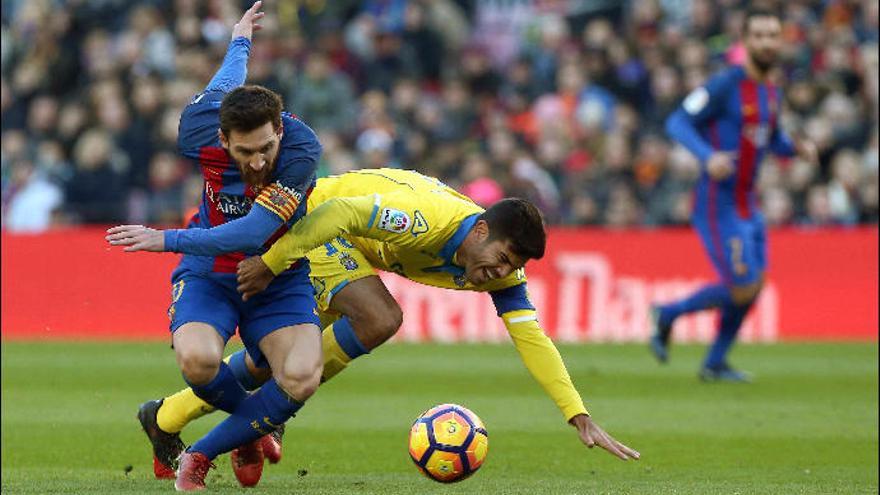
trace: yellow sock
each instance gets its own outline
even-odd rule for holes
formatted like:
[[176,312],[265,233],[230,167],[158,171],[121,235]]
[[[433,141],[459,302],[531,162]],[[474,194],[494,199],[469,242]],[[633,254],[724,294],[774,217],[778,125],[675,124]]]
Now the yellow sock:
[[214,411],[213,407],[195,395],[191,388],[186,388],[164,399],[162,404],[157,413],[157,421],[159,428],[168,433],[178,433],[191,421],[203,416]]
[[322,344],[324,359],[324,366],[322,378],[322,382],[328,381],[346,368],[351,359],[338,343],[333,330],[333,324],[326,326],[322,333]]

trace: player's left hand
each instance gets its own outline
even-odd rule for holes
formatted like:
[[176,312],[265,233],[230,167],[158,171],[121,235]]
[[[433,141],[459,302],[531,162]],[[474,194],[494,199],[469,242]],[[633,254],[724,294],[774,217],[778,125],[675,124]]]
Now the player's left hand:
[[234,25],[232,33],[232,38],[233,40],[239,37],[244,37],[250,40],[254,32],[262,29],[262,25],[258,23],[265,15],[266,13],[259,11],[262,6],[262,1],[258,0],[245,12],[239,22]]
[[249,298],[266,289],[275,276],[271,270],[265,263],[260,256],[253,256],[240,262],[237,267],[237,278],[238,284],[237,289],[242,295],[242,300],[246,302]]
[[107,230],[108,235],[104,238],[113,246],[126,246],[123,251],[130,252],[142,251],[159,252],[165,252],[164,231],[154,229],[140,225],[120,225]]
[[637,460],[641,457],[639,452],[623,444],[616,440],[608,434],[588,416],[584,414],[579,414],[571,419],[570,423],[577,428],[581,440],[588,448],[592,448],[597,445],[614,455],[622,460],[627,460],[632,459]]

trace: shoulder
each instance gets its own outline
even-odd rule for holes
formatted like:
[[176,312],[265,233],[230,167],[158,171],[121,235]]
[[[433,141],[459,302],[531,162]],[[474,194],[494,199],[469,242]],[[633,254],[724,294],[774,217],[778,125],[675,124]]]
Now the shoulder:
[[526,296],[526,284],[527,280],[524,268],[519,268],[503,278],[490,282],[485,289],[491,292],[497,297],[508,298],[516,298]]
[[690,92],[683,101],[682,105],[685,111],[692,115],[700,114],[703,110],[712,106],[719,100],[726,98],[730,92],[742,78],[744,73],[740,67],[735,66],[731,66],[720,71],[712,75],[704,84]]
[[282,124],[284,132],[281,144],[283,148],[300,147],[306,145],[314,145],[320,147],[317,135],[311,128],[296,116],[286,112],[282,113]]
[[278,174],[282,176],[304,176],[313,175],[322,152],[322,148],[315,132],[304,123],[290,114],[282,114],[283,135],[281,139],[278,161]]
[[[499,283],[510,279],[515,280],[512,285],[508,285],[503,288],[491,289],[489,293],[496,308],[497,314],[500,316],[507,312],[519,310],[535,310],[534,306],[529,299],[528,294],[527,287],[524,274],[521,273],[522,279],[518,280],[518,276],[516,272],[508,277],[494,282]],[[520,269],[517,272],[522,273]]]
[[181,148],[189,149],[210,146],[219,146],[219,140],[217,134],[219,127],[219,109],[224,93],[213,91],[197,94],[184,109],[181,115],[178,133],[178,142]]
[[216,123],[219,122],[219,110],[225,93],[211,90],[196,94],[190,101],[184,109],[181,116],[182,123],[186,120],[190,120],[198,122],[205,120],[211,120]]
[[736,85],[747,76],[742,66],[735,65],[733,66],[729,66],[717,72],[707,80],[706,86],[718,90],[726,90]]

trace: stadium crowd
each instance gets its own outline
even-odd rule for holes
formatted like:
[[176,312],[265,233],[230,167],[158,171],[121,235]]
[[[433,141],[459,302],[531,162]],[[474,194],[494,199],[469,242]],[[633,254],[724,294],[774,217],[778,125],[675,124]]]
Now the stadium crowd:
[[[744,55],[738,36],[745,2],[734,0],[555,1],[551,0],[304,0],[265,2],[266,26],[256,37],[249,67],[249,82],[267,86],[285,97],[285,106],[316,130],[324,147],[321,175],[389,164],[437,176],[484,205],[514,194],[538,203],[552,224],[620,227],[686,224],[690,213],[690,190],[700,169],[687,151],[671,145],[663,130],[664,120],[687,93],[726,63],[737,63]],[[38,231],[58,224],[101,223],[179,224],[202,192],[201,174],[175,152],[179,112],[208,81],[225,53],[230,27],[251,1],[225,0],[4,0],[2,4],[2,229]],[[759,181],[765,214],[770,225],[846,225],[878,222],[878,9],[876,0],[789,0],[777,4],[784,17],[784,69],[776,75],[787,91],[783,127],[811,138],[820,149],[820,164],[766,158]]]

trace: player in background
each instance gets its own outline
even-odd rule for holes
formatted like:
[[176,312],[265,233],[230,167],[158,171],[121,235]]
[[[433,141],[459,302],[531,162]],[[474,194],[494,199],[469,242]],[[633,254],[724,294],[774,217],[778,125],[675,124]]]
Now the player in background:
[[783,99],[781,91],[772,81],[771,74],[781,47],[781,19],[770,10],[752,9],[745,15],[743,39],[747,54],[744,66],[730,67],[712,78],[685,98],[681,107],[667,119],[666,128],[669,135],[699,158],[702,169],[695,193],[692,222],[720,279],[717,283],[705,286],[683,300],[655,307],[652,312],[653,335],[650,341],[651,350],[660,362],[666,362],[673,323],[680,315],[712,308],[720,308],[720,326],[716,339],[709,349],[699,376],[706,381],[720,380],[738,382],[750,381],[749,374],[732,368],[726,358],[745,317],[764,285],[766,265],[766,236],[764,220],[757,206],[755,182],[762,159],[767,151],[784,156],[792,156],[797,152],[807,160],[816,161],[816,148],[808,141],[793,142],[778,124]]
[[[591,448],[596,444],[622,459],[639,459],[639,453],[615,440],[592,421],[552,341],[544,333],[526,291],[525,262],[543,257],[546,237],[540,211],[525,200],[506,199],[485,210],[438,180],[412,171],[382,169],[357,171],[319,180],[309,200],[309,214],[262,256],[250,258],[239,264],[239,289],[247,301],[259,295],[290,261],[307,254],[310,261],[312,281],[323,323],[324,382],[344,370],[350,362],[376,348],[396,333],[402,321],[401,309],[375,271],[391,271],[420,283],[450,289],[488,292],[527,369],[559,407],[566,421],[575,427],[582,442]],[[159,411],[160,428],[176,435],[188,423],[211,409],[188,389],[162,399]],[[233,355],[231,360],[249,367],[254,375],[246,380],[249,387],[259,386],[267,371],[256,369],[243,351]]]
[[[200,208],[186,229],[159,231],[140,226],[119,226],[108,230],[108,243],[133,251],[173,252],[185,254],[172,275],[172,302],[169,313],[173,347],[185,381],[204,402],[231,415],[181,455],[174,488],[185,491],[203,489],[205,477],[216,455],[236,449],[231,456],[251,479],[258,480],[264,463],[260,439],[293,416],[318,387],[322,370],[321,337],[307,260],[291,260],[262,296],[243,302],[236,290],[236,265],[246,256],[260,253],[306,213],[306,199],[315,181],[315,170],[322,149],[313,131],[293,116],[283,112],[280,96],[260,86],[244,86],[253,31],[260,29],[261,2],[256,1],[235,26],[223,64],[204,91],[195,96],[181,115],[178,144],[181,154],[198,162],[206,183]],[[258,365],[271,366],[272,376],[255,394],[248,394],[235,375],[235,368],[222,361],[225,344],[237,328],[249,354]],[[150,439],[169,455],[179,452],[183,444],[160,431],[156,422],[157,406],[148,404],[137,415]],[[159,475],[174,477],[170,462]]]

